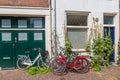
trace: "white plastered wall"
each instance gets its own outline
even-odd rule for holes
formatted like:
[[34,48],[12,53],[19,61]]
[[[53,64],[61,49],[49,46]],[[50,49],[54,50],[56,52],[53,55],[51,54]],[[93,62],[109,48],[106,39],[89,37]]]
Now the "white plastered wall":
[[[116,61],[117,53],[117,49],[119,34],[119,0],[56,0],[56,18],[57,22],[56,20],[57,33],[59,34],[63,33],[63,27],[66,26],[66,11],[81,12],[90,12],[88,16],[88,28],[89,30],[91,26],[92,28],[92,23],[93,17],[94,17],[99,19],[99,24],[104,25],[103,22],[104,24],[103,20],[104,22],[104,13],[116,14],[115,15],[115,20],[114,18],[115,22],[115,59]],[[64,39],[65,38],[60,38],[61,43],[62,42],[61,44],[64,45]],[[53,6],[52,4],[53,8],[54,8],[54,0],[52,0],[53,4]],[[54,9],[53,9],[53,18],[54,20]],[[54,26],[54,21],[53,22],[53,28]],[[89,32],[88,30],[88,34],[89,36]],[[62,36],[64,37],[64,35]]]

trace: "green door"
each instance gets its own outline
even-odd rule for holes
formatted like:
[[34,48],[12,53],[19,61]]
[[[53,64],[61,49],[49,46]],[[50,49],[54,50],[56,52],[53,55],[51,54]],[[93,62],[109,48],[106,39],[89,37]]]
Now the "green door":
[[15,68],[12,66],[15,66],[14,61],[15,57],[14,54],[15,56],[14,51],[14,35],[12,31],[0,31],[0,67],[5,68]]
[[1,24],[0,29],[0,68],[4,69],[15,68],[16,68],[16,64],[17,56],[20,54],[24,54],[29,51],[30,53],[31,51],[30,55],[33,60],[35,58],[37,54],[31,49],[36,48],[42,48],[40,49],[45,50],[45,31],[44,27],[45,29],[45,24],[44,20],[45,21],[44,17],[40,18],[36,17],[38,18],[22,17],[0,17],[0,26]]
[[29,54],[32,59],[34,59],[37,55],[37,54],[34,50],[33,52],[33,48],[42,48],[40,49],[45,50],[45,31],[41,31],[37,30],[33,31],[35,30],[28,30],[24,31],[16,31],[17,35],[15,37],[17,41],[16,40],[15,46],[15,50],[16,56],[19,54],[25,54],[26,52],[30,52],[30,54]]

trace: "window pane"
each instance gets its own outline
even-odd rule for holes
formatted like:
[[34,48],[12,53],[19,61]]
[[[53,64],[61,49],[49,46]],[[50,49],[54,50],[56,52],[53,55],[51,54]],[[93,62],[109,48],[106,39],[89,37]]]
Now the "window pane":
[[19,33],[18,36],[18,40],[21,41],[27,40],[27,33]]
[[34,22],[34,28],[42,28],[43,27],[42,24],[42,19],[35,19]]
[[42,33],[34,33],[34,40],[43,40],[42,35]]
[[2,41],[11,41],[11,33],[2,33]]
[[87,26],[87,16],[75,15],[67,15],[67,25],[72,26]]
[[25,20],[18,20],[18,27],[21,28],[27,28],[27,21]]
[[7,19],[2,19],[2,24],[1,24],[3,28],[7,28],[5,27],[10,28],[11,26],[11,20]]
[[78,29],[71,28],[73,29],[68,29],[68,33],[67,31],[68,35],[68,37],[72,45],[73,49],[85,49],[87,40],[87,29],[82,29],[84,28]]
[[104,16],[104,24],[114,24],[114,17],[112,16]]

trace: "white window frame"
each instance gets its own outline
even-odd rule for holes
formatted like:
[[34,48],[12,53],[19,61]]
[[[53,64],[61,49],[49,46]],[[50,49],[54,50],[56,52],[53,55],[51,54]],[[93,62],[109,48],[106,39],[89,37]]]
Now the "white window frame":
[[[27,28],[27,20],[18,20],[18,28]],[[21,27],[21,24],[24,24],[24,26],[22,25]]]
[[[11,28],[11,19],[2,19],[1,22],[1,27],[4,28]],[[7,23],[7,27],[6,25]]]
[[104,22],[104,16],[113,16],[113,24],[104,24],[104,27],[115,27],[115,14],[107,13],[106,12],[103,16],[103,24]]
[[[89,13],[91,12],[71,12],[67,11],[69,12],[66,11],[66,27],[67,29],[71,28],[75,29],[76,28],[77,29],[78,27],[78,29],[82,28],[86,29],[90,28],[88,26],[88,21]],[[84,15],[82,16],[87,16],[87,25],[85,26],[73,26],[67,25],[67,15],[68,13],[73,14],[71,13],[75,14],[73,13],[78,14],[80,14],[81,16]],[[72,51],[87,51],[84,49],[73,49],[72,47]],[[86,35],[87,34],[86,36],[88,36],[88,30],[87,31]],[[87,39],[86,38],[86,40],[87,40]]]

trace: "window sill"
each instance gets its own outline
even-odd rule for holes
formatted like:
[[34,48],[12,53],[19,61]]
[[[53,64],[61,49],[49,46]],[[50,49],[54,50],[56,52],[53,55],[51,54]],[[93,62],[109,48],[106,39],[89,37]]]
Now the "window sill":
[[67,26],[67,28],[88,28],[88,26]]
[[86,50],[84,49],[72,49],[72,51],[84,52],[86,52]]
[[104,27],[115,27],[115,25],[113,24],[104,24]]

